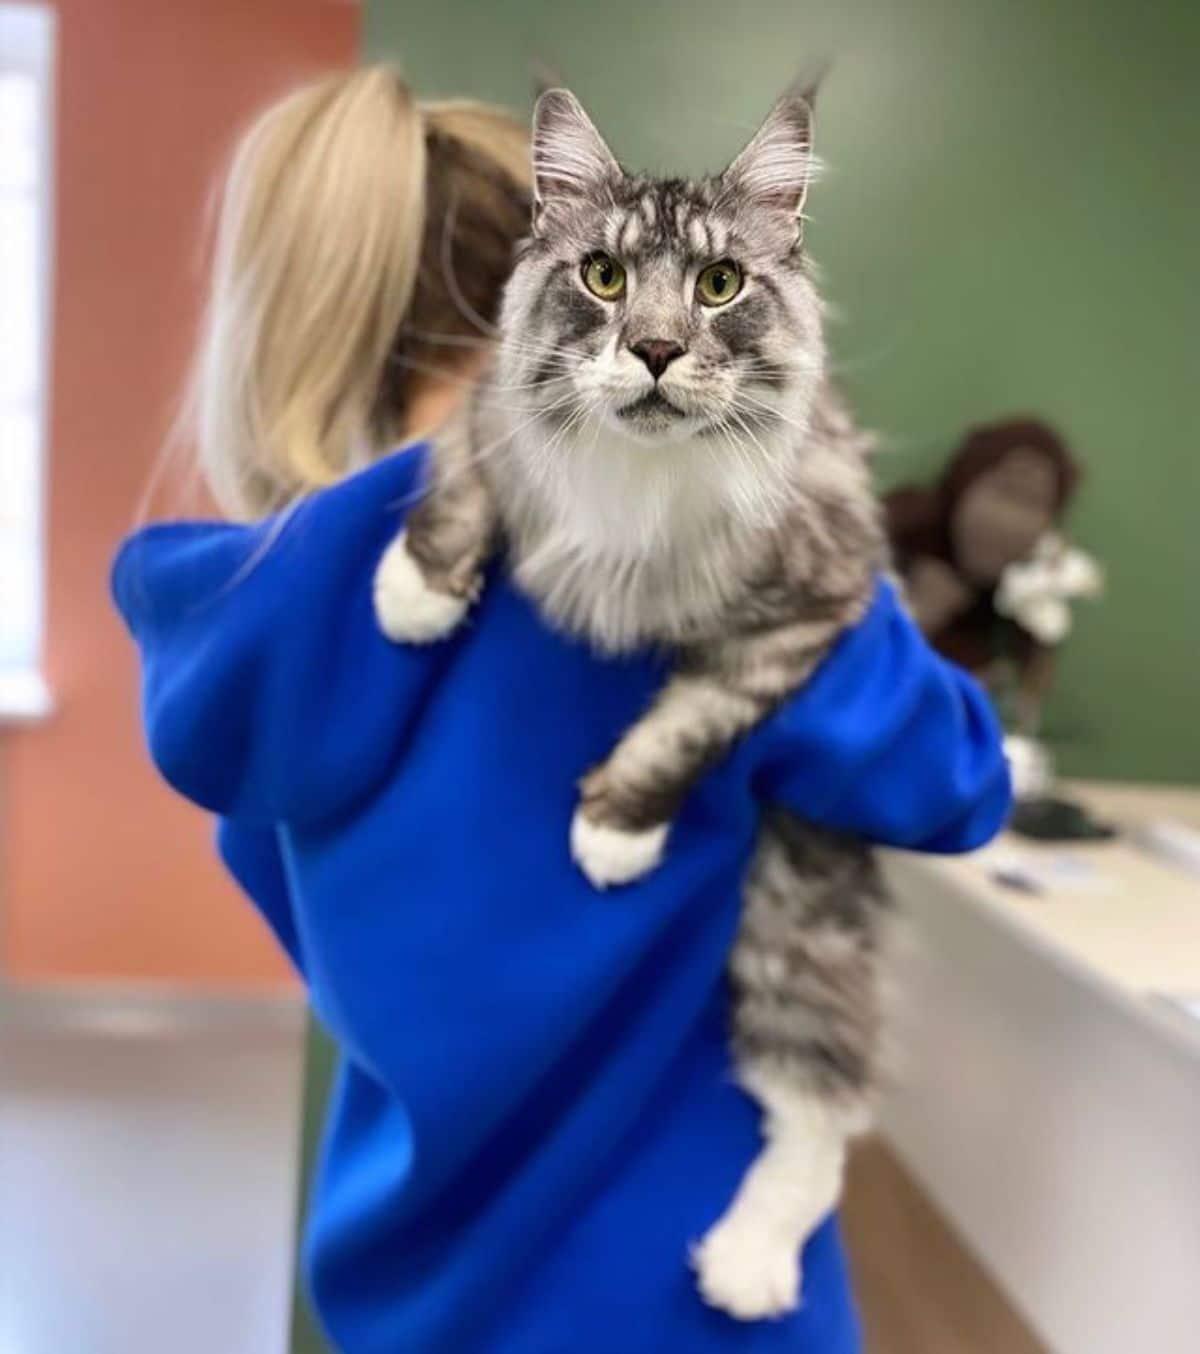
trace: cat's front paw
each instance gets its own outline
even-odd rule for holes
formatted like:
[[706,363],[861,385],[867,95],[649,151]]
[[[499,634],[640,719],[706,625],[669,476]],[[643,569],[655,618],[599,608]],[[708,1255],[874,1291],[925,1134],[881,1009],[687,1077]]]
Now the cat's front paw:
[[419,565],[407,549],[407,533],[401,532],[387,549],[376,570],[373,595],[377,621],[385,635],[395,642],[430,643],[449,635],[464,618],[469,606],[469,600],[436,590],[428,584]]
[[631,882],[652,870],[661,861],[669,828],[668,824],[657,825],[646,830],[626,830],[600,822],[590,815],[586,803],[577,809],[572,822],[570,842],[572,857],[593,886],[600,889]]
[[799,1246],[770,1227],[758,1226],[740,1216],[730,1216],[716,1224],[693,1251],[691,1261],[697,1276],[697,1286],[706,1303],[739,1320],[749,1321],[781,1317],[799,1306],[801,1279]]

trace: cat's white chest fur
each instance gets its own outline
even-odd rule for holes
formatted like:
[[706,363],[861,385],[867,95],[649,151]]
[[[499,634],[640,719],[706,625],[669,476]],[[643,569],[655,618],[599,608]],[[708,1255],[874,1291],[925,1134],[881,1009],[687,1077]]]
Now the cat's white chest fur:
[[765,525],[783,499],[782,484],[720,438],[699,436],[649,447],[602,426],[547,459],[542,448],[515,446],[505,465],[501,494],[515,545],[515,578],[553,620],[609,649],[624,649],[659,637],[682,639],[714,622],[744,570],[746,545],[756,537],[744,528],[751,518]]

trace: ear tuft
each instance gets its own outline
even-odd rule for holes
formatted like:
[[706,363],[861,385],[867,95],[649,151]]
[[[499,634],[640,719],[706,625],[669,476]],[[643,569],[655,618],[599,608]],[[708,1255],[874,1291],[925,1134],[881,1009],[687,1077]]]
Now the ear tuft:
[[563,87],[563,80],[554,67],[535,56],[530,63],[530,74],[532,85],[532,91],[535,101],[543,94],[551,90]]
[[535,186],[535,227],[543,209],[556,200],[586,196],[621,173],[619,165],[575,96],[562,88],[546,90],[537,100],[533,122],[533,166]]

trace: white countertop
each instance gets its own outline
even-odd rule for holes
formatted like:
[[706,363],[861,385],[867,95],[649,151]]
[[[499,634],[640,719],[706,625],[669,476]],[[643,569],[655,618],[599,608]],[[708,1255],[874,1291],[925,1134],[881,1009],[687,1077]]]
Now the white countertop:
[[[1200,880],[1184,868],[1139,848],[1129,833],[1154,820],[1173,820],[1200,830],[1200,789],[1074,781],[1060,788],[1064,796],[1086,803],[1098,817],[1116,826],[1122,835],[1112,841],[1044,844],[1006,833],[989,846],[967,857],[907,857],[904,869],[930,869],[955,881],[968,896],[1062,957],[1134,995],[1167,994],[1200,996]],[[1031,894],[997,884],[990,874],[1001,861],[1015,857],[1069,857],[1082,867],[1079,880],[1058,879],[1046,892]]]
[[[1140,826],[1162,819],[1200,826],[1200,791],[1102,784],[1074,784],[1062,790],[1130,835],[1109,843],[1042,845],[1009,835],[974,856],[947,859],[891,852],[887,864],[910,935],[898,945],[892,1032],[899,1071],[882,1109],[882,1126],[891,1145],[1050,1348],[1064,1354],[1177,1354],[1195,1349],[1200,1319],[1200,1228],[1197,1224],[1197,1143],[1200,1139],[1200,1021],[1160,998],[1200,993],[1200,878],[1138,848],[1134,835]],[[1020,855],[1026,873],[1047,884],[1040,895],[1006,888],[988,876],[1005,853]],[[1076,868],[1048,871],[1045,863],[1065,854]]]

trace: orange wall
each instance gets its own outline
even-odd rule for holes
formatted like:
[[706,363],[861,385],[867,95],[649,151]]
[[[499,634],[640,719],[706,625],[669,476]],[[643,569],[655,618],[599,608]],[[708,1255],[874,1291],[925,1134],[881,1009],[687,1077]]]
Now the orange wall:
[[143,751],[138,725],[134,655],[107,599],[107,570],[115,544],[132,522],[177,395],[198,309],[200,229],[205,202],[237,128],[265,101],[299,79],[354,59],[359,11],[344,0],[61,0],[58,33],[55,293],[50,436],[48,674],[59,708],[49,723],[0,733],[0,913],[5,974],[20,980],[78,977],[178,979],[196,983],[279,984],[289,975],[262,926],[214,862],[206,817],[178,801],[157,781]]

